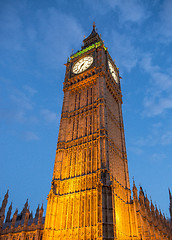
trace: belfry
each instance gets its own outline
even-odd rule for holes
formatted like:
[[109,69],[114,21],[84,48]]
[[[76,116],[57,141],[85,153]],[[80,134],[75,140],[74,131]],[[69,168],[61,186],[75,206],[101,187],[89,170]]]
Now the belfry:
[[56,154],[51,188],[48,197],[47,209],[45,219],[43,216],[43,207],[38,207],[34,218],[30,211],[27,200],[21,213],[19,215],[17,208],[12,218],[11,217],[12,203],[10,206],[4,224],[5,214],[5,210],[8,198],[8,192],[6,193],[0,209],[0,240],[7,240],[97,240],[172,240],[172,196],[169,189],[170,203],[170,215],[171,219],[167,219],[147,197],[144,193],[142,187],[140,187],[139,196],[134,180],[131,192],[130,187],[123,121],[122,110],[122,97],[119,71],[111,57],[101,38],[97,32],[94,23],[92,33],[83,40],[83,45],[81,50],[71,55],[66,64],[66,70],[63,89],[64,95]]

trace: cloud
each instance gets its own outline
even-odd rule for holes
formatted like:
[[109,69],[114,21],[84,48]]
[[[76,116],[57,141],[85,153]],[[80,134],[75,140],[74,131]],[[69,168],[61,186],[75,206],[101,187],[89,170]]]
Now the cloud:
[[161,23],[160,28],[160,34],[162,34],[166,37],[171,39],[172,35],[172,13],[171,15],[172,11],[172,1],[170,0],[167,0],[163,1],[160,14],[160,19]]
[[32,110],[33,108],[33,103],[30,98],[26,93],[21,91],[22,90],[17,89],[13,89],[13,91],[10,96],[11,100],[13,103],[14,104],[21,109],[28,110]]
[[165,132],[162,136],[161,141],[162,145],[168,145],[172,144],[172,131],[167,131],[169,132]]
[[149,13],[148,8],[147,10],[144,4],[143,6],[143,1],[137,0],[129,0],[131,1],[125,0],[107,0],[108,3],[113,10],[114,11],[119,14],[119,18],[120,22],[125,23],[125,22],[140,23],[142,22],[149,17]]
[[147,29],[149,33],[147,36],[147,39],[154,42],[159,42],[167,44],[171,43],[172,39],[172,13],[171,15],[172,9],[172,1],[170,0],[166,0],[162,1],[156,0],[158,1],[154,1],[154,3],[152,6],[152,19],[153,21],[148,25]]
[[172,73],[171,69],[167,69],[166,72],[157,65],[153,65],[152,60],[152,58],[150,54],[146,54],[143,58],[141,62],[141,66],[150,76],[151,77],[150,86],[148,90],[145,95],[143,103],[144,104],[144,108],[143,115],[150,117],[164,113],[164,111],[172,108]]
[[38,91],[33,88],[27,85],[25,85],[24,87],[23,85],[23,89],[31,96],[34,96],[37,92]]
[[167,156],[163,153],[153,153],[150,157],[150,159],[151,161],[157,163],[155,164],[162,162],[167,159]]
[[155,93],[150,93],[149,95],[144,98],[144,106],[145,108],[143,114],[148,116],[149,117],[155,116],[164,113],[165,110],[170,109],[172,108],[172,94],[171,94],[166,97],[159,96],[162,94],[160,92],[158,96],[158,94],[154,92]]
[[1,120],[9,122],[15,121],[19,123],[30,122],[37,122],[37,118],[35,117],[33,113],[35,108],[35,104],[33,100],[34,95],[38,92],[36,90],[28,85],[26,85],[16,88],[10,80],[4,78],[0,78],[0,97],[1,95],[0,108]]
[[[111,49],[113,51],[113,55],[116,56],[117,61],[120,66],[120,68],[125,68],[128,72],[132,71],[130,70],[135,67],[138,62],[139,55],[139,51],[134,45],[132,42],[131,38],[128,38],[130,37],[123,34],[119,34],[117,31],[113,31],[112,34],[113,43],[110,45],[112,46]],[[119,40],[120,38],[120,42]]]
[[24,1],[20,1],[16,0],[15,3],[12,1],[7,1],[1,1],[0,6],[0,37],[1,35],[0,42],[0,47],[5,49],[10,50],[20,51],[24,49],[23,46],[24,41],[23,36],[24,38],[23,31],[23,25],[21,17],[22,12],[25,5]]
[[[157,122],[153,124],[149,130],[149,133],[145,136],[140,137],[136,139],[133,142],[133,146],[129,148],[134,152],[135,148],[136,150],[136,154],[138,155],[140,154],[141,156],[142,150],[144,154],[144,152],[143,148],[146,147],[145,149],[151,148],[152,150],[154,146],[157,151],[157,146],[167,146],[172,144],[172,127],[171,122],[165,125],[164,125],[163,121],[161,122]],[[160,150],[159,147],[158,149]],[[146,134],[146,131],[145,132]]]
[[82,41],[83,32],[80,23],[73,17],[69,15],[63,13],[52,7],[46,10],[39,10],[37,13],[37,25],[36,29],[37,33],[36,44],[37,57],[42,61],[51,66],[57,68],[58,63],[62,61],[66,61],[73,48],[78,47],[76,43],[78,43]]
[[[8,0],[0,4],[0,47],[3,51],[10,50],[9,54],[14,58],[13,52],[19,52],[21,57],[21,51],[26,52],[26,54],[31,55],[32,53],[32,57],[36,58],[39,63],[45,64],[50,67],[57,69],[58,63],[62,61],[66,62],[67,58],[71,52],[73,47],[79,49],[77,44],[83,40],[83,33],[81,25],[76,18],[69,14],[64,13],[53,7],[48,8],[36,9],[31,12],[30,5],[28,1],[21,1],[17,0],[14,2]],[[28,16],[29,18],[29,22],[25,21]],[[25,61],[27,60],[23,58]]]
[[34,132],[30,131],[25,131],[27,132],[23,132],[21,135],[24,140],[28,141],[39,140],[39,138]]
[[137,146],[130,146],[128,149],[136,155],[140,156],[144,153],[143,149],[142,149]]
[[144,53],[143,59],[142,57],[141,64],[142,68],[144,68],[144,70],[150,73],[152,72],[156,72],[160,70],[160,67],[156,65],[153,65],[152,62],[152,58],[151,54],[147,54],[149,53],[145,54]]
[[43,109],[42,111],[41,109],[41,114],[46,122],[48,123],[57,122],[57,114],[47,109]]

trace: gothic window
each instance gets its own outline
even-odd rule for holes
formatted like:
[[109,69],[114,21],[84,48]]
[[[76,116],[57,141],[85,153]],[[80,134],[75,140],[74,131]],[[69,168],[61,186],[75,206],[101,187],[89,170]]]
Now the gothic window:
[[66,199],[63,204],[63,214],[64,218],[62,219],[63,223],[63,229],[67,228],[66,227],[67,214],[68,200],[69,199]]
[[97,131],[97,110],[95,110],[94,113],[94,124],[93,122],[94,128],[94,132]]
[[84,149],[83,154],[83,173],[86,173],[86,149]]
[[77,92],[75,95],[75,109],[73,110],[76,110],[76,106],[77,98]]
[[87,97],[86,101],[87,101],[86,105],[88,105],[88,88],[87,91]]
[[90,115],[90,135],[92,132],[91,133],[92,128],[92,112]]
[[82,223],[82,227],[84,227],[84,210],[85,212],[84,204],[85,206],[84,201],[84,195],[82,198],[82,212],[81,213],[82,217],[82,221],[81,219]]
[[75,118],[73,118],[73,124],[72,137],[72,141],[74,138],[74,132],[75,122]]
[[91,164],[92,166],[91,161],[91,149],[89,147],[88,152],[88,172],[91,172]]
[[79,93],[78,106],[79,109],[80,107],[81,95],[80,91]]
[[90,195],[88,195],[87,198],[87,217],[86,215],[87,219],[87,226],[90,226]]
[[74,152],[73,157],[73,171],[72,176],[75,176],[76,166],[76,152]]
[[87,135],[87,115],[85,118],[85,135]]
[[78,130],[79,122],[79,118],[77,116],[77,125],[76,129],[77,127],[76,132],[76,136],[74,137],[78,137]]
[[92,88],[90,88],[90,104],[92,104]]
[[73,206],[73,199],[74,198],[70,199],[69,204],[68,218],[68,228],[71,228],[72,224],[72,220]]
[[96,171],[96,149],[95,144],[92,148],[92,170],[95,171]]

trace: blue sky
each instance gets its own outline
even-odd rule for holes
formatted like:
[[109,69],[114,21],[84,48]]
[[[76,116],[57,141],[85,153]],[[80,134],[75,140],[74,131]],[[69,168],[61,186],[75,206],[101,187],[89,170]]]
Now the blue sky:
[[0,151],[1,163],[0,186],[0,202],[9,187],[9,202],[13,201],[13,212],[17,206],[20,212],[28,197],[30,208],[34,213],[38,203],[46,203],[46,198],[50,190],[63,97],[62,89],[65,71],[65,64],[73,49],[76,51],[80,49],[84,35],[88,36],[92,30],[92,24],[95,20],[97,29],[110,53],[120,70],[123,99],[123,112],[130,179],[134,176],[137,187],[141,186],[163,212],[169,216],[168,210],[169,204],[168,187],[172,188],[172,76],[172,59],[171,55],[172,49],[172,0],[166,0],[86,0],[48,0],[35,1],[31,0],[0,1]]

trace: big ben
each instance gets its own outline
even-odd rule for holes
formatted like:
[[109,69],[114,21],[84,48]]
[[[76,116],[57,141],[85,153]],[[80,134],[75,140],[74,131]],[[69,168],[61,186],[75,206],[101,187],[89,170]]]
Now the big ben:
[[124,131],[122,112],[122,95],[121,91],[119,71],[111,57],[101,38],[95,29],[95,24],[90,35],[83,40],[83,45],[81,50],[71,55],[66,64],[66,71],[63,89],[64,95],[54,168],[51,189],[48,196],[47,210],[45,220],[43,240],[100,240],[117,239],[115,240],[171,239],[171,225],[167,220],[149,200],[140,186],[139,196],[134,182],[131,196]]
[[120,82],[119,71],[107,50],[94,25],[91,33],[87,38],[83,40],[83,45],[81,50],[71,56],[66,65],[66,71],[63,90],[64,96],[56,154],[52,183],[51,189],[49,193],[44,232],[44,239],[104,239],[115,239],[118,235],[130,238],[132,230],[130,226],[130,212],[128,204],[130,200],[130,190],[127,159],[126,153],[122,113],[122,96],[120,86]]

